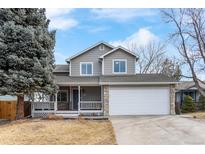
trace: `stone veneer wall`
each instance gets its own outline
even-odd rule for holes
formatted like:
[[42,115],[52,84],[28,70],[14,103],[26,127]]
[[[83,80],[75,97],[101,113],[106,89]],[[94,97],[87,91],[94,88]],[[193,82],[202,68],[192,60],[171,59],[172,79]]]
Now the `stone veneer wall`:
[[170,114],[173,115],[175,114],[175,85],[170,85]]
[[103,93],[104,107],[104,116],[108,116],[109,114],[109,87],[110,86],[106,85],[104,86],[103,87]]

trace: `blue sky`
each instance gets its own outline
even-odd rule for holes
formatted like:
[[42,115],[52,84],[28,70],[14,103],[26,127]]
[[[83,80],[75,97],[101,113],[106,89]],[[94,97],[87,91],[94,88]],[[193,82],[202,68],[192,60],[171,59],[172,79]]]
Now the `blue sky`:
[[[144,45],[150,41],[155,40],[163,42],[167,42],[169,33],[173,30],[170,25],[165,23],[162,18],[159,9],[47,9],[47,16],[51,21],[49,29],[57,29],[56,39],[55,56],[57,64],[65,64],[65,59],[97,42],[102,41],[106,41],[114,45],[121,45],[125,44],[129,40],[137,42],[140,45]],[[167,46],[167,55],[172,56],[178,54],[172,46]]]

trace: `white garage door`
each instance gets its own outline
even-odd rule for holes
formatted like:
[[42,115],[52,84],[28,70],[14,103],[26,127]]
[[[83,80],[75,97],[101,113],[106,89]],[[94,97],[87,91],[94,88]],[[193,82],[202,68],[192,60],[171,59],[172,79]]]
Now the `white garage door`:
[[109,114],[112,115],[157,115],[170,114],[169,92],[169,87],[116,87],[112,86],[109,90]]

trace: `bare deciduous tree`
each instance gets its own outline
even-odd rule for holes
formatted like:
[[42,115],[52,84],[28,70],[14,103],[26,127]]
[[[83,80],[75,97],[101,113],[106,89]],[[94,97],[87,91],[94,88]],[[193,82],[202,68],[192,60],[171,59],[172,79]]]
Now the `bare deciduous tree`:
[[139,47],[137,42],[128,42],[127,45],[128,49],[135,52],[139,58],[137,62],[137,72],[140,73],[160,73],[162,69],[162,65],[165,58],[165,45],[159,42],[155,42],[154,41],[150,42],[146,45],[140,46]]
[[176,29],[175,32],[172,33],[170,39],[174,40],[174,44],[177,48],[179,52],[182,56],[184,58],[184,62],[189,66],[191,74],[191,76],[185,76],[191,78],[192,78],[197,88],[202,95],[205,96],[205,93],[202,87],[205,82],[200,79],[199,74],[205,74],[205,10],[203,9],[165,9],[161,11],[163,15],[164,16],[167,23],[172,23]]

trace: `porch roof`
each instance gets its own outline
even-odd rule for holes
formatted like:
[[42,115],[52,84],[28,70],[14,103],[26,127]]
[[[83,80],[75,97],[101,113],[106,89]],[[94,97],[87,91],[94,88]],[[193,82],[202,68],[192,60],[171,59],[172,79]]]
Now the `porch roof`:
[[117,75],[107,76],[82,76],[78,76],[58,75],[55,76],[55,80],[58,85],[97,85],[114,84],[118,85],[127,84],[166,84],[174,84],[178,82],[175,80],[174,79],[162,74],[137,74],[135,75],[121,75],[115,76]]
[[174,79],[162,74],[138,74],[134,75],[124,75],[118,76],[120,75],[116,76],[101,76],[100,81],[100,82],[104,83],[108,82],[106,83],[132,83],[130,84],[139,83],[143,83],[141,84],[146,83],[146,84],[157,83],[175,83],[178,81],[174,80]]
[[[177,83],[176,89],[179,90],[185,90],[190,89],[197,90],[196,86],[195,85],[194,81],[184,81],[180,82],[178,85]],[[199,83],[201,87],[205,90],[205,85],[201,83]]]
[[55,78],[55,82],[59,85],[99,85],[99,77],[95,76],[97,77],[84,76],[82,77],[78,77],[76,76],[72,77],[67,75],[55,75],[54,78]]

